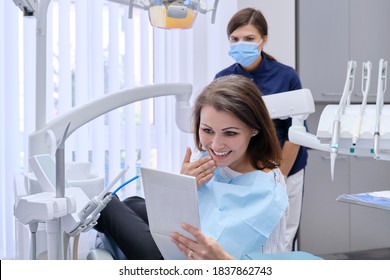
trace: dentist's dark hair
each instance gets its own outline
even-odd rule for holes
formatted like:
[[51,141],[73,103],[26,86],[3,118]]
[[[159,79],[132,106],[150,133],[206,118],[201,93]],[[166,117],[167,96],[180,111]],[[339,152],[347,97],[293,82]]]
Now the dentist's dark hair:
[[246,152],[253,167],[260,170],[266,168],[272,169],[280,165],[281,159],[281,148],[278,139],[275,127],[264,102],[261,96],[261,93],[255,84],[247,78],[240,75],[230,75],[216,79],[206,86],[196,98],[193,114],[193,129],[196,146],[200,151],[204,151],[200,139],[199,133],[202,107],[211,106],[216,110],[226,112],[237,118],[252,130],[258,132],[250,141]]

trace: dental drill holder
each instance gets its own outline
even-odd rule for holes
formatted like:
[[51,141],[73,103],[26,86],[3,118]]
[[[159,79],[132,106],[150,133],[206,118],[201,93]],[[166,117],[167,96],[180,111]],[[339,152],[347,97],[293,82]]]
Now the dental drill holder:
[[[111,200],[110,196],[104,200],[99,197],[94,197],[91,201],[82,189],[71,187],[65,178],[64,145],[70,124],[69,123],[59,144],[56,151],[56,161],[49,154],[30,157],[29,163],[33,170],[39,185],[46,191],[22,197],[16,205],[14,213],[15,217],[22,223],[36,229],[38,223],[45,223],[47,236],[47,250],[49,259],[64,259],[63,234],[67,234],[73,237],[89,230],[96,225],[100,212],[107,204]],[[85,206],[78,210],[81,206]]]
[[[73,186],[65,180],[65,192],[64,197],[57,197],[53,184],[56,180],[54,170],[56,163],[50,154],[33,156],[29,162],[32,167],[39,185],[44,186],[47,191],[34,194],[27,196],[21,198],[16,206],[14,214],[17,219],[22,223],[26,225],[32,225],[35,223],[46,223],[47,241],[47,246],[49,259],[59,255],[55,248],[59,243],[56,235],[60,235],[60,227],[54,221],[61,218],[61,225],[63,232],[72,237],[76,236],[83,232],[87,232],[96,225],[101,212],[111,199],[111,196],[103,197],[107,190],[103,190],[99,195],[90,199],[82,188]],[[114,184],[123,176],[125,172],[121,172],[114,182]]]
[[[75,196],[70,193],[66,197],[60,198],[55,198],[55,192],[42,192],[39,193],[20,198],[14,213],[17,219],[25,225],[38,222],[43,222],[59,218],[67,215],[76,211],[76,201]],[[75,195],[81,195],[79,193]]]
[[[356,156],[374,157],[373,141],[374,135],[374,127],[376,115],[376,105],[367,105],[364,112],[361,125],[359,138],[355,146],[352,145],[353,130],[360,115],[360,105],[350,105],[345,108],[344,114],[340,118],[340,128],[338,145],[340,154],[346,154]],[[321,115],[317,131],[317,137],[321,143],[330,145],[332,137],[332,132],[333,120],[337,110],[338,105],[327,105],[324,109]],[[383,105],[380,121],[380,142],[379,153],[382,159],[390,160],[390,122],[388,121],[390,118],[390,105]]]
[[[39,183],[46,188],[47,191],[20,198],[15,208],[14,215],[19,221],[26,225],[30,225],[30,229],[37,227],[38,223],[42,222],[46,222],[47,244],[48,259],[64,259],[63,236],[63,223],[62,218],[77,211],[77,206],[86,196],[81,189],[70,190],[65,196],[65,186],[68,185],[65,179],[64,146],[70,124],[70,122],[66,127],[65,131],[56,150],[56,162],[52,159],[50,155],[30,158],[30,162]],[[36,252],[33,252],[33,258],[36,258]],[[50,189],[56,190],[55,192],[50,191]],[[73,192],[73,196],[68,194]],[[83,202],[88,202],[88,198]],[[78,220],[73,222],[79,223]],[[54,145],[57,143],[51,143]]]
[[317,131],[317,137],[321,144],[329,145],[331,157],[331,174],[333,180],[334,162],[338,153],[359,156],[372,157],[375,159],[390,160],[390,124],[388,121],[390,117],[390,105],[384,105],[384,95],[386,90],[388,62],[380,58],[379,65],[376,104],[372,105],[367,104],[367,97],[369,89],[371,73],[371,62],[364,62],[362,69],[362,89],[363,99],[361,104],[350,104],[350,100],[353,87],[356,65],[356,61],[349,61],[348,64],[347,76],[342,96],[338,105],[327,105],[321,115]]

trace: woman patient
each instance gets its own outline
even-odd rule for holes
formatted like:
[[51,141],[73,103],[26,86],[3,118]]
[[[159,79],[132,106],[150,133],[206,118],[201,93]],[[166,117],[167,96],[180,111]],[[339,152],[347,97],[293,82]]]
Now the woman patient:
[[[193,115],[193,127],[197,152],[196,160],[191,161],[192,151],[187,148],[180,173],[196,177],[198,188],[199,208],[202,231],[185,224],[182,227],[195,237],[191,239],[172,232],[172,240],[189,259],[246,259],[250,253],[277,253],[286,251],[285,229],[288,210],[288,200],[283,177],[278,167],[281,160],[281,150],[273,124],[257,87],[248,79],[242,76],[231,75],[217,79],[210,83],[196,98]],[[144,199],[137,197],[131,197],[121,201],[115,197],[102,212],[95,228],[113,239],[128,259],[159,259],[163,258],[152,238],[149,228]]]

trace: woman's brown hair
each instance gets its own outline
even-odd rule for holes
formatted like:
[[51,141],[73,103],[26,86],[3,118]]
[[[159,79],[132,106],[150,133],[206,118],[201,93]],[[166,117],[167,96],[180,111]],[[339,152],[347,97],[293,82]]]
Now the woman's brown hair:
[[196,99],[193,114],[193,127],[196,145],[199,150],[204,150],[200,141],[199,134],[200,121],[201,111],[204,106],[210,106],[217,110],[229,113],[236,117],[251,129],[258,132],[250,141],[246,152],[250,160],[252,166],[257,169],[274,168],[280,165],[281,159],[281,149],[276,132],[276,130],[265,104],[257,87],[252,81],[245,77],[240,75],[230,75],[216,79],[203,89]]

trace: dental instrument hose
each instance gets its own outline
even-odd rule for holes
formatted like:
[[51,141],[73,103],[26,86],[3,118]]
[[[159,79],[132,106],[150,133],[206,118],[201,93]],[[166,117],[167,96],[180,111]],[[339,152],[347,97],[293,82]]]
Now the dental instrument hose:
[[[79,217],[83,219],[85,221],[89,216],[93,222],[90,224],[94,225],[101,212],[111,200],[114,195],[121,189],[133,181],[139,178],[139,175],[134,176],[134,177],[120,185],[114,192],[110,194],[105,196],[102,200],[97,201],[97,196],[88,203],[86,207],[84,207],[82,211],[79,212]],[[75,237],[74,235],[73,244],[73,254],[72,256],[73,260],[79,259],[78,258],[78,245],[80,236],[79,232]]]
[[112,191],[112,195],[114,195],[121,189],[128,184],[135,180],[139,178],[139,175],[137,175],[135,176],[129,180],[122,184],[116,189],[115,189],[113,193]]
[[82,210],[78,213],[80,220],[85,221],[89,215],[91,215],[98,208],[100,204],[103,200],[106,194],[120,179],[127,172],[129,168],[127,165],[114,179],[104,191],[97,195],[84,206]]
[[88,216],[94,217],[100,213],[105,207],[112,198],[112,196],[116,194],[118,191],[131,182],[139,178],[139,175],[137,175],[132,178],[119,186],[111,195],[102,196],[102,194],[106,194],[109,190],[110,187],[105,190],[101,194],[96,196],[91,200],[88,203],[81,211],[79,211],[78,215],[81,220],[84,221],[88,218]]
[[96,208],[91,214],[91,217],[94,218],[102,211],[111,200],[112,198],[117,192],[128,184],[135,180],[139,178],[139,175],[134,176],[134,177],[120,185],[116,190],[109,195],[106,195],[99,204]]

